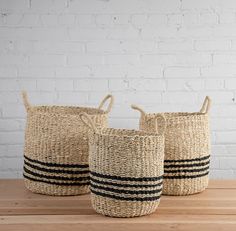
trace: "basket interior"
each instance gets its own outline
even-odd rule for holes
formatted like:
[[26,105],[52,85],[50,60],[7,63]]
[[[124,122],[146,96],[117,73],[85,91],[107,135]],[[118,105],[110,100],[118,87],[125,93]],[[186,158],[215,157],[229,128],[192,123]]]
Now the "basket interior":
[[105,111],[100,109],[94,108],[85,107],[67,106],[34,106],[33,108],[34,112],[36,112],[46,114],[53,114],[70,115],[78,115],[82,112],[84,112],[90,115],[99,114],[105,114]]

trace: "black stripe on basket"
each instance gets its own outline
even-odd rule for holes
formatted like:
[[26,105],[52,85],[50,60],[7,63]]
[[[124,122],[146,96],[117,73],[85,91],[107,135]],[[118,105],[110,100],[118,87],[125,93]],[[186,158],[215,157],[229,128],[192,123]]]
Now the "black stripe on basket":
[[25,178],[32,181],[40,182],[54,185],[65,186],[88,186],[90,184],[89,181],[85,182],[70,182],[72,183],[64,182],[58,182],[47,180],[39,179],[27,176],[26,174],[23,174],[24,178]]
[[41,178],[56,180],[63,181],[87,181],[89,180],[89,176],[87,177],[72,177],[56,176],[46,175],[33,172],[34,171],[31,171],[24,166],[24,172],[25,172],[30,175],[33,176]]
[[93,189],[98,189],[103,190],[108,192],[112,192],[122,194],[138,195],[153,194],[157,194],[161,192],[162,192],[162,188],[153,190],[140,190],[136,191],[132,190],[117,189],[108,187],[99,186],[95,184],[91,183],[90,186]]
[[166,165],[165,163],[164,168],[164,169],[171,168],[184,168],[199,167],[209,165],[210,161],[206,161],[208,162],[203,162],[191,164],[174,164]]
[[89,168],[89,165],[87,164],[62,164],[56,163],[44,162],[37,160],[32,159],[24,155],[24,158],[29,161],[33,163],[36,163],[44,166],[51,167],[55,167],[70,168]]
[[131,183],[126,184],[122,183],[123,184],[119,183],[116,183],[108,181],[104,181],[104,178],[102,181],[97,179],[92,176],[90,176],[90,181],[95,183],[104,185],[105,184],[110,186],[121,187],[138,188],[146,188],[157,187],[162,186],[163,182],[161,181],[160,183],[154,184],[129,184]]
[[93,172],[91,171],[90,173],[92,176],[108,179],[124,181],[129,181],[140,182],[155,181],[162,180],[163,178],[163,176],[153,177],[141,177],[137,178],[133,177],[124,177],[118,176],[106,175],[99,173]]
[[180,169],[166,170],[165,168],[164,173],[164,174],[169,173],[180,173],[195,172],[201,172],[205,171],[209,169],[209,165],[208,167],[197,169]]
[[111,195],[106,193],[100,192],[93,189],[90,189],[93,194],[98,195],[104,197],[110,198],[118,200],[129,201],[142,201],[140,202],[149,201],[156,201],[160,199],[160,194],[159,196],[149,197],[145,197],[141,198],[137,197],[129,197],[131,198],[114,195]]
[[206,172],[201,174],[193,175],[172,175],[174,176],[170,175],[164,175],[164,179],[188,179],[199,178],[205,176],[209,174],[209,171]]
[[209,156],[205,156],[200,158],[189,159],[185,159],[171,160],[164,160],[164,163],[175,163],[184,162],[188,162],[201,161],[206,160],[210,158],[210,155],[207,155]]
[[59,169],[50,169],[42,167],[40,167],[31,163],[28,162],[28,160],[23,162],[25,163],[24,164],[29,167],[46,173],[54,173],[71,174],[88,174],[89,172],[89,170],[75,170]]

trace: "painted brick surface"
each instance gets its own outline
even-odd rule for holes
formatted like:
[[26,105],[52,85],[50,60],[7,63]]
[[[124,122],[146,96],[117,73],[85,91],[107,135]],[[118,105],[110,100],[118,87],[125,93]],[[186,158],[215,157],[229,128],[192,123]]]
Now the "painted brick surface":
[[138,128],[138,114],[130,109],[130,103],[137,103],[147,111],[198,111],[205,96],[209,95],[213,101],[211,113],[212,145],[211,178],[236,178],[236,23],[236,1],[228,0],[100,0],[0,0],[0,177],[22,177],[22,169],[25,116],[25,111],[19,94],[22,89],[27,90],[32,104],[68,104],[97,106],[101,98],[109,92],[115,95],[115,105],[110,117],[110,125],[115,127]]

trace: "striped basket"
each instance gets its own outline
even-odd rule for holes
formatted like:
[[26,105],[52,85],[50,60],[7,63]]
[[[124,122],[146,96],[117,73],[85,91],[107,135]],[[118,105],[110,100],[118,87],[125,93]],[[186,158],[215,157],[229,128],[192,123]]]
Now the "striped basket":
[[91,119],[84,112],[80,117],[87,126],[91,128],[91,133],[89,141],[90,147],[89,155],[90,175],[91,185],[90,185],[92,204],[93,208],[99,213],[105,215],[115,217],[132,217],[145,215],[154,212],[158,206],[162,190],[163,167],[164,155],[164,138],[163,133],[165,129],[164,116],[157,116],[156,121],[162,120],[163,127],[159,127],[159,134],[132,130],[107,128],[97,129]]
[[[113,104],[113,98],[110,94],[103,100],[98,108],[92,108],[65,106],[31,106],[28,100],[25,92],[23,92],[23,97],[24,103],[27,113],[27,119],[25,135],[24,164],[24,175],[26,187],[33,192],[38,193],[52,195],[73,195],[89,193],[89,177],[88,154],[88,129],[80,119],[79,114],[82,112],[87,112],[97,127],[103,126],[107,126],[107,116]],[[102,110],[103,105],[110,98],[110,103],[107,110]]]
[[[197,193],[205,190],[208,185],[208,178],[210,158],[210,145],[209,122],[209,118],[208,114],[211,102],[208,96],[206,98],[200,112],[192,113],[187,113],[183,112],[179,113],[164,113],[167,122],[167,126],[165,134],[165,152],[164,171],[163,194],[172,195],[185,195]],[[140,125],[141,130],[152,132],[154,128],[156,113],[147,114],[139,107],[132,105],[132,108],[141,112]]]

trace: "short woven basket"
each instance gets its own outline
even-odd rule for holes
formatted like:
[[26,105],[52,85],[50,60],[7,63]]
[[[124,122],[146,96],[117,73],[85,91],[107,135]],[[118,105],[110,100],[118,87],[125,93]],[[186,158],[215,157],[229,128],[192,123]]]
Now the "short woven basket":
[[[185,195],[197,193],[205,190],[208,185],[208,180],[210,157],[210,145],[209,122],[209,116],[208,114],[211,102],[209,97],[206,97],[200,112],[192,113],[179,112],[173,113],[164,113],[166,120],[165,143],[164,177],[163,184],[163,194],[172,195]],[[146,131],[153,131],[155,122],[155,117],[159,114],[155,113],[146,114],[139,106],[132,105],[132,108],[141,111],[140,124],[140,129]]]
[[97,129],[89,117],[84,113],[81,118],[91,129],[91,133],[89,141],[90,147],[89,155],[90,177],[91,182],[90,185],[92,205],[96,212],[105,215],[113,217],[132,217],[146,215],[152,213],[157,209],[159,203],[162,190],[163,171],[164,151],[164,138],[163,134],[165,127],[165,120],[163,116],[157,116],[156,120],[162,120],[163,127],[159,129],[160,133],[152,133],[141,131],[107,128]]
[[[93,108],[66,106],[31,106],[28,100],[25,92],[23,92],[23,97],[24,103],[27,113],[27,120],[25,134],[24,163],[24,177],[26,187],[33,192],[38,193],[52,195],[75,195],[89,193],[89,176],[88,153],[88,128],[81,120],[79,114],[82,112],[87,112],[97,127],[107,127],[107,116],[113,104],[113,97],[110,95],[106,96],[98,108]],[[111,99],[107,110],[101,110],[107,99]]]

